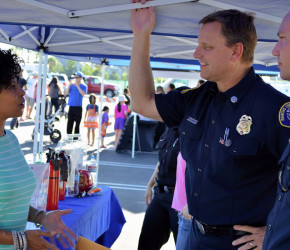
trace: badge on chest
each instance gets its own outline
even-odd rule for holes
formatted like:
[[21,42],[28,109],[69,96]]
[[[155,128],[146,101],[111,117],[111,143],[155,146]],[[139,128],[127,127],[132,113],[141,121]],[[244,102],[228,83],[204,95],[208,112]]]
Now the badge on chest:
[[244,115],[240,118],[240,119],[238,124],[236,128],[237,132],[241,135],[245,135],[250,133],[251,129],[252,122],[252,118],[250,116]]

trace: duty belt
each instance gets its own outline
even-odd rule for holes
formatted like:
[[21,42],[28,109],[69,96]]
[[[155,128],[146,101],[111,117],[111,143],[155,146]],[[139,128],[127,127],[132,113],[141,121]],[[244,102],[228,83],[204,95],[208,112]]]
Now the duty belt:
[[155,185],[159,193],[165,193],[163,192],[170,193],[174,193],[174,191],[175,187],[168,186],[160,184],[156,178],[155,179]]
[[210,235],[218,237],[235,236],[241,236],[248,235],[249,233],[244,231],[236,230],[233,229],[233,226],[211,226],[194,219],[196,224],[198,228],[200,233],[204,235]]

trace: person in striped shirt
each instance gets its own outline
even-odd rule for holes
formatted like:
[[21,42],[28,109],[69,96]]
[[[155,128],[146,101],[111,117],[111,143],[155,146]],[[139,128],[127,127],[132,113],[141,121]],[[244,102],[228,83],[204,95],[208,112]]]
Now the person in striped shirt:
[[[37,249],[51,249],[56,250],[58,248],[41,237],[43,236],[51,238],[51,242],[54,242],[53,237],[56,236],[65,238],[71,246],[75,246],[72,238],[77,238],[74,234],[63,222],[60,216],[70,213],[72,210],[55,211],[47,212],[38,210],[30,206],[30,200],[36,185],[36,180],[25,159],[16,136],[8,130],[5,130],[5,123],[8,118],[21,116],[23,112],[25,100],[24,98],[25,92],[21,89],[17,83],[20,71],[19,58],[9,50],[0,50],[0,249],[24,249],[29,248],[30,250]],[[38,225],[42,225],[46,230],[45,232],[41,230],[34,230],[24,231],[28,220]]]

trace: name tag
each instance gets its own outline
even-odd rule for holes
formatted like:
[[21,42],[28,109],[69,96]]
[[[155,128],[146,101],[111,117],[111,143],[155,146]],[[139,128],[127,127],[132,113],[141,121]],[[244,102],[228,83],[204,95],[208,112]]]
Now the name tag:
[[188,121],[196,125],[198,122],[199,121],[189,116],[187,119],[187,121]]

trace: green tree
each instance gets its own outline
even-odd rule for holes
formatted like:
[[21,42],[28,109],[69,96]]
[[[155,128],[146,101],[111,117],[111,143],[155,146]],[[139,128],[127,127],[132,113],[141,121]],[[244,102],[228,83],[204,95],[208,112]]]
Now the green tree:
[[94,70],[90,64],[86,63],[85,63],[82,68],[82,73],[85,75],[93,75],[93,72]]
[[124,72],[122,75],[122,79],[123,81],[127,81],[128,79],[128,72]]
[[121,80],[121,78],[119,74],[116,73],[118,72],[113,72],[109,75],[109,79],[114,80]]
[[73,75],[76,71],[76,61],[69,60],[68,59],[67,64],[63,69],[63,72],[68,76],[69,76]]
[[102,68],[102,66],[100,65],[95,65],[94,69],[93,70],[92,75],[97,76],[101,76]]
[[59,72],[59,73],[63,71],[63,65],[54,57],[50,57],[47,62],[49,66],[49,71],[51,72],[55,72],[55,73]]

